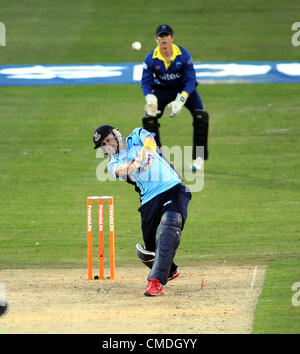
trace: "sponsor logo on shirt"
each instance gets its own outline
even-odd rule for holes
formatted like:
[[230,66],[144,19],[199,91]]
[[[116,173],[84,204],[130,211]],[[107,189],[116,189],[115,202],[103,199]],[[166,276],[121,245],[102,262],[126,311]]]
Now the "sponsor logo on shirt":
[[175,80],[181,78],[182,75],[179,73],[175,73],[167,74],[169,73],[166,73],[159,75],[159,78],[162,80],[168,81]]

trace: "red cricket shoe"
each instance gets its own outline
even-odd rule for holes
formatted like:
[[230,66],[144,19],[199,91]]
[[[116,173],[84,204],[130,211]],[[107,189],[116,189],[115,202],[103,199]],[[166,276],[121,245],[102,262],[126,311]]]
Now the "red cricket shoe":
[[177,268],[174,272],[169,274],[168,281],[170,281],[176,278],[180,275],[180,273],[178,269]]
[[151,278],[149,282],[148,283],[147,288],[144,293],[145,296],[156,296],[163,295],[164,293],[164,289],[162,285],[158,279]]

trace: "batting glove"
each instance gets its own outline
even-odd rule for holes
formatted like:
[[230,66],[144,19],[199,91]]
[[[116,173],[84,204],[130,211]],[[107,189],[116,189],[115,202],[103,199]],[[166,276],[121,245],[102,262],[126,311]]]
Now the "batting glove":
[[135,159],[131,160],[131,166],[134,171],[138,171],[140,167],[140,163],[138,159]]
[[151,165],[154,159],[154,156],[150,153],[148,153],[146,158],[145,160],[140,162],[139,171],[140,172],[142,172],[148,169]]
[[139,160],[140,166],[140,170],[145,170],[149,168],[152,163],[154,159],[153,151],[152,151],[150,147],[147,143],[151,143],[152,142],[147,142],[140,151],[137,157],[138,162]]
[[155,95],[151,94],[147,94],[145,97],[146,101],[145,110],[148,115],[152,117],[156,117],[157,115],[158,114],[162,112],[158,110],[158,103],[157,98]]
[[154,159],[154,158],[153,154],[149,153],[148,153],[143,161],[141,161],[138,157],[132,160],[131,163],[133,170],[138,172],[142,172],[148,169],[151,165]]
[[178,93],[176,99],[167,106],[171,108],[171,112],[170,116],[171,118],[178,114],[179,114],[187,99],[187,95],[183,93]]

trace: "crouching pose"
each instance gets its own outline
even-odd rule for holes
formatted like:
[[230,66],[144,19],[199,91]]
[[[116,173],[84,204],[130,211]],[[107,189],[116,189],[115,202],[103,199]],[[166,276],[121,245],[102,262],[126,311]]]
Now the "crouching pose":
[[[148,54],[145,58],[143,69],[141,85],[146,102],[145,108],[146,114],[142,120],[144,128],[150,132],[155,133],[155,139],[158,147],[161,147],[160,130],[160,121],[167,106],[171,107],[171,112],[170,117],[174,117],[180,113],[184,106],[190,111],[192,118],[192,132],[193,145],[192,156],[193,162],[190,167],[194,171],[202,170],[204,165],[204,161],[208,159],[208,140],[209,118],[208,112],[204,110],[202,100],[197,90],[198,83],[191,55],[187,50],[180,46],[174,44],[174,36],[172,28],[167,25],[161,25],[156,30],[156,35],[157,47]],[[201,149],[203,145],[203,154]]]
[[141,204],[139,208],[144,245],[136,244],[137,256],[151,269],[147,279],[148,283],[144,295],[149,296],[156,296],[164,294],[164,287],[166,283],[179,275],[179,270],[174,260],[180,241],[187,215],[188,204],[191,199],[191,194],[188,188],[183,185],[181,179],[168,160],[164,158],[162,154],[157,152],[156,142],[150,132],[142,128],[136,128],[127,138],[123,139],[119,130],[109,125],[103,125],[96,129],[93,136],[94,148],[101,148],[110,158],[107,169],[116,179],[121,178],[135,186],[135,190],[139,193]]

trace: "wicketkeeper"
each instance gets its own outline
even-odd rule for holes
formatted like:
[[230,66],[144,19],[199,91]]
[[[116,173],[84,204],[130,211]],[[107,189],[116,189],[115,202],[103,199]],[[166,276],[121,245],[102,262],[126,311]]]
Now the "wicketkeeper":
[[[161,147],[159,129],[160,125],[158,120],[163,114],[165,107],[168,105],[171,109],[170,118],[179,114],[184,105],[190,112],[193,119],[193,149],[192,156],[193,162],[191,168],[194,170],[200,170],[203,166],[204,160],[208,160],[208,138],[209,116],[207,112],[203,109],[202,101],[196,89],[197,83],[195,72],[191,55],[187,50],[173,43],[174,39],[172,27],[166,25],[160,25],[156,30],[156,39],[158,46],[145,57],[142,78],[142,90],[146,100],[146,104],[145,108],[146,114],[142,120],[144,128],[149,131],[155,133],[155,139],[158,147]],[[204,155],[203,157],[202,150],[197,146],[204,146]]]
[[151,133],[142,128],[136,128],[126,139],[122,139],[121,134],[117,129],[109,125],[103,125],[96,129],[93,135],[94,149],[101,148],[110,158],[107,169],[116,179],[121,178],[135,186],[135,190],[139,192],[141,205],[138,210],[141,214],[141,227],[145,246],[137,243],[136,248],[138,257],[151,269],[147,279],[148,284],[144,294],[148,296],[156,296],[164,294],[164,286],[179,275],[178,267],[174,262],[175,255],[179,245],[187,214],[188,205],[191,198],[191,194],[188,188],[182,185],[181,180],[176,171],[157,149],[157,145]]

